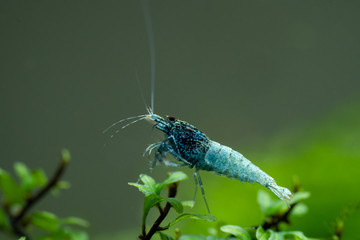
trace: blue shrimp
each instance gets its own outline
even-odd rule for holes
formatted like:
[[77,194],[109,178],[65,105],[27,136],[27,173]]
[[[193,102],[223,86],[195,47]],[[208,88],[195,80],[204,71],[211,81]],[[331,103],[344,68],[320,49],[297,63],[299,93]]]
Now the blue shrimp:
[[[158,162],[169,166],[187,166],[190,168],[195,168],[195,172],[194,177],[196,185],[200,185],[203,197],[207,208],[210,213],[205,197],[201,179],[198,173],[199,170],[211,171],[229,178],[233,178],[243,182],[247,182],[252,183],[256,182],[269,189],[278,197],[287,203],[291,196],[291,192],[286,188],[278,186],[274,179],[248,160],[243,155],[227,146],[218,143],[209,139],[205,134],[189,123],[182,121],[171,116],[166,120],[160,116],[150,112],[144,119],[154,124],[155,127],[165,133],[165,140],[152,144],[145,150],[150,154],[156,147],[155,157],[152,164],[153,168]],[[181,162],[181,164],[173,163],[166,160],[168,154],[172,155],[175,159]]]

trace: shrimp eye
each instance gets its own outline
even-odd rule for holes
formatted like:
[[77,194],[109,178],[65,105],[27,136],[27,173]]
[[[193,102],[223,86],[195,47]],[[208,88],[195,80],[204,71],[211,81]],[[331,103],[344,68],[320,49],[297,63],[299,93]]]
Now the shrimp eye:
[[169,121],[175,121],[175,117],[173,116],[168,116]]

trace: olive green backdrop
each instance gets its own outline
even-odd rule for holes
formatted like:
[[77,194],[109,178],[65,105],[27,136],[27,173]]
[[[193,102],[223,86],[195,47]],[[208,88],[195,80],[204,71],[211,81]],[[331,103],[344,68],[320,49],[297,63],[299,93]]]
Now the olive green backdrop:
[[[317,237],[329,234],[331,222],[347,204],[359,200],[360,116],[359,112],[360,62],[359,2],[334,0],[302,1],[256,0],[204,1],[153,1],[149,3],[155,37],[156,63],[155,112],[162,115],[170,114],[194,124],[212,139],[238,150],[271,175],[282,185],[290,187],[293,175],[298,176],[304,188],[312,192],[312,197],[308,200],[309,214],[296,222],[294,228],[302,230],[309,236]],[[138,233],[141,219],[142,195],[126,183],[136,181],[139,174],[147,171],[149,161],[141,156],[148,144],[162,139],[162,135],[144,121],[122,130],[114,138],[101,134],[105,128],[117,120],[146,112],[136,79],[138,75],[147,102],[150,97],[150,55],[140,1],[1,1],[0,3],[0,141],[1,147],[0,167],[10,170],[14,161],[21,161],[33,168],[43,167],[50,175],[56,166],[60,149],[66,146],[71,152],[73,158],[65,177],[73,186],[56,198],[50,196],[42,201],[38,208],[52,211],[63,217],[73,215],[88,219],[91,224],[90,232],[92,236],[103,236],[109,233]],[[204,173],[203,178],[210,207],[219,221],[246,226],[256,225],[262,217],[256,203],[256,192],[260,187],[229,180],[212,174]],[[358,235],[359,212],[354,212],[345,226],[345,238]],[[186,233],[205,231],[210,224],[189,221],[182,226]],[[181,198],[191,198],[194,189],[192,179],[180,186]],[[151,174],[160,181],[169,169],[160,166]],[[202,200],[199,196],[194,212],[206,213]],[[184,169],[190,176],[193,171]]]

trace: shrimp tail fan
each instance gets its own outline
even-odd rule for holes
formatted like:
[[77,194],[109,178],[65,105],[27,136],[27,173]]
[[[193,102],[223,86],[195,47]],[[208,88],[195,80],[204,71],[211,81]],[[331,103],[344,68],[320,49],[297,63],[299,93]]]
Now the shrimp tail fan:
[[284,187],[279,186],[275,183],[273,183],[267,186],[267,187],[277,196],[281,199],[288,204],[288,202],[291,198],[291,191],[288,189]]

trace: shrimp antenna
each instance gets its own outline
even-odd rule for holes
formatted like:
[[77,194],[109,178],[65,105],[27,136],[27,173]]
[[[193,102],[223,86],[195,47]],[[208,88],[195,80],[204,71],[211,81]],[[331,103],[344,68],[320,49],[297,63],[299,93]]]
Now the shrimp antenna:
[[138,118],[140,119],[135,119],[137,120],[131,122],[131,123],[125,125],[123,128],[126,126],[130,125],[140,120],[143,120],[147,115],[148,117],[147,113],[146,115],[142,115],[134,116],[123,119],[120,120],[112,124],[108,127],[102,132],[103,134],[107,132],[108,130],[112,128],[118,124],[127,120]]
[[146,27],[148,39],[150,54],[151,74],[151,112],[154,112],[154,102],[155,74],[155,54],[154,37],[149,9],[148,1],[146,0],[141,0],[144,18],[145,20]]
[[149,115],[145,115],[145,116],[135,120],[121,127],[123,128],[123,129],[129,126],[130,125],[131,125],[141,120],[143,120]]
[[148,112],[148,110],[149,108],[145,100],[141,85],[139,79],[138,73],[136,67],[135,69],[135,73],[138,86],[142,100],[145,107]]

